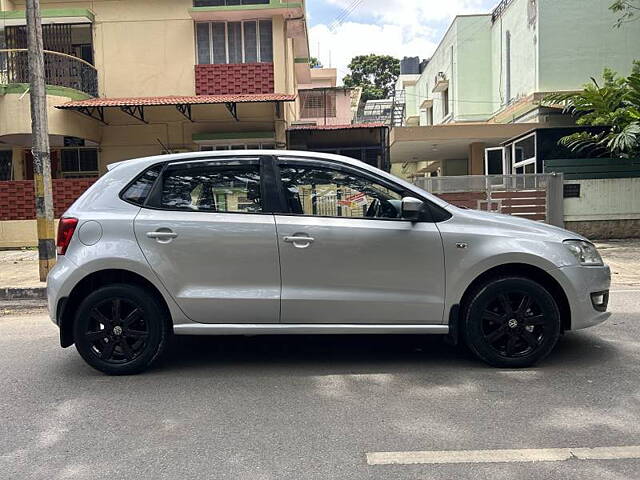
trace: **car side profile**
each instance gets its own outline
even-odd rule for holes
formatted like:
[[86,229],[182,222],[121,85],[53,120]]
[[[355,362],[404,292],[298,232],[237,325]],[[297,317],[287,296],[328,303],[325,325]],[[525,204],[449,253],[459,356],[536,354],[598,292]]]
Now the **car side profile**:
[[147,368],[161,355],[172,335],[348,334],[442,334],[467,345],[481,360],[498,367],[526,367],[549,355],[563,332],[585,328],[606,321],[610,273],[593,244],[573,232],[521,218],[457,208],[411,184],[364,163],[341,156],[309,152],[250,150],[163,155],[116,163],[73,204],[58,223],[58,262],[48,276],[49,315],[59,328],[62,348],[74,345],[87,364],[108,374],[132,374]]

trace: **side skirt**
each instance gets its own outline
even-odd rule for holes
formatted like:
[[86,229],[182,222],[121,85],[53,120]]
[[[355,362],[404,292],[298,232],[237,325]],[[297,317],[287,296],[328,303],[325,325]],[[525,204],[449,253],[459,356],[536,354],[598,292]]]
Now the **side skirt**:
[[447,334],[450,326],[441,324],[431,325],[372,324],[179,324],[173,326],[175,335],[268,335],[309,334]]

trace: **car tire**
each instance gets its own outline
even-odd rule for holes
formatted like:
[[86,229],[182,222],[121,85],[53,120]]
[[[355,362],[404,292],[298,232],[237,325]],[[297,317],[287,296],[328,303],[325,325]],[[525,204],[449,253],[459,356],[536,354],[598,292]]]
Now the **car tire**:
[[480,285],[471,292],[463,307],[462,318],[463,333],[466,344],[475,355],[490,365],[497,367],[510,368],[528,367],[545,358],[553,349],[557,343],[561,334],[561,318],[558,306],[552,295],[540,284],[528,278],[512,276],[493,279]]
[[171,332],[170,322],[155,298],[136,285],[124,284],[115,284],[102,287],[87,296],[78,308],[74,323],[74,341],[78,352],[89,365],[102,372],[112,375],[121,375],[136,374],[148,368],[160,357],[168,342]]

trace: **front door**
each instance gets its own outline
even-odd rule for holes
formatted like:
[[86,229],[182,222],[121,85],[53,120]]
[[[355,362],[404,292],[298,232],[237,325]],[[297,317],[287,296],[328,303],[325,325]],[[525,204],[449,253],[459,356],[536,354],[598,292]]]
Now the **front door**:
[[187,316],[194,321],[205,323],[275,323],[279,321],[280,299],[280,274],[274,215],[265,213],[262,191],[260,159],[186,162],[172,164],[166,167],[148,202],[135,219],[135,235],[149,264]]
[[444,290],[444,262],[442,241],[436,225],[430,221],[412,222],[400,218],[401,200],[405,193],[402,188],[362,171],[323,161],[309,161],[293,159],[280,159],[280,176],[288,213],[276,214],[276,221],[280,254],[282,282],[281,322],[288,323],[383,324],[440,324],[443,320]]

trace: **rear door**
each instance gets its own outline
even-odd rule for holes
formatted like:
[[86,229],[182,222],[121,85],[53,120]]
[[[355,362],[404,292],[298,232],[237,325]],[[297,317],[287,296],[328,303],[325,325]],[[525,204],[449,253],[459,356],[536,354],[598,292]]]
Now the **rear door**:
[[383,324],[439,324],[443,322],[444,295],[444,258],[441,237],[436,225],[428,219],[414,223],[400,218],[401,200],[406,193],[403,189],[373,175],[341,164],[317,160],[281,158],[279,171],[286,212],[276,215],[282,280],[281,323]]
[[278,249],[274,217],[265,203],[264,173],[266,159],[241,157],[234,159],[182,162],[166,166],[143,208],[135,219],[134,225],[136,237],[151,267],[189,318],[202,323],[279,323],[280,283]]

